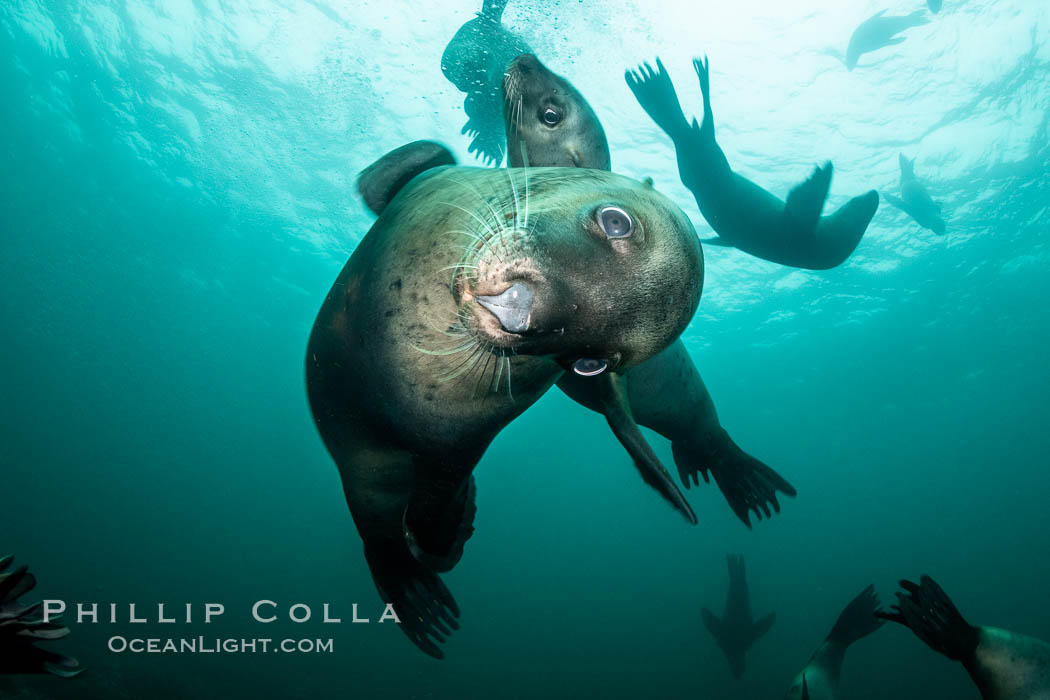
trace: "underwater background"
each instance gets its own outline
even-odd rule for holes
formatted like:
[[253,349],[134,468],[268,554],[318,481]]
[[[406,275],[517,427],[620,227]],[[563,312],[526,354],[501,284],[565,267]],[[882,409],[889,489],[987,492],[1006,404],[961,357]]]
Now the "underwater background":
[[[444,577],[464,612],[440,663],[420,654],[393,625],[253,624],[246,613],[257,599],[331,606],[346,620],[354,601],[374,620],[382,610],[332,462],[312,424],[302,378],[307,335],[325,293],[372,220],[353,187],[356,174],[389,149],[421,137],[442,141],[469,166],[461,93],[440,74],[440,54],[456,30],[480,9],[474,0],[6,2],[0,6],[0,550],[28,563],[40,581],[33,597],[108,603],[226,603],[222,622],[174,626],[171,635],[333,637],[335,653],[306,655],[113,654],[105,640],[135,626],[76,624],[58,648],[88,667],[79,678],[0,677],[3,697],[781,698],[848,600],[871,582],[888,605],[899,578],[934,575],[970,620],[1049,639],[1050,326],[1047,231],[1050,220],[1050,4],[1037,0],[952,0],[898,45],[866,55],[851,73],[837,59],[856,25],[884,6],[901,15],[924,6],[903,0],[682,2],[511,1],[503,20],[588,98],[608,134],[616,173],[649,177],[689,215],[702,238],[712,234],[678,177],[672,145],[637,106],[622,71],[659,55],[675,80],[687,115],[700,109],[690,58],[708,54],[719,141],[736,170],[782,196],[825,158],[836,165],[827,211],[870,188],[897,193],[899,152],[916,159],[916,172],[947,213],[947,236],[936,237],[884,201],[854,256],[836,270],[815,272],[779,267],[729,248],[705,247],[706,279],[699,311],[683,337],[732,436],[799,489],[775,518],[744,529],[712,484],[686,492],[701,521],[691,528],[642,482],[603,420],[553,391],[500,434],[477,468],[477,529],[458,568]],[[963,669],[931,651],[906,630],[891,624],[849,648],[840,698],[977,698]],[[778,621],[749,652],[747,674],[738,682],[699,617],[702,606],[722,613],[729,551],[745,555],[755,616],[775,609]],[[673,465],[667,441],[648,433],[664,464]]]

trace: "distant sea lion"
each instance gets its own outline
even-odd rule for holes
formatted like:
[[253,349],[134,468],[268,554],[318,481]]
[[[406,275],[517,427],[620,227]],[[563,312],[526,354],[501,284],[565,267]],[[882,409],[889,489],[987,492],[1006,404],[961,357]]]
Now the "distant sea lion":
[[[712,474],[735,514],[750,528],[750,511],[760,519],[779,511],[776,490],[794,497],[796,490],[773,470],[738,447],[719,423],[714,404],[681,339],[672,346],[625,374],[627,405],[611,404],[598,392],[596,384],[571,373],[559,380],[558,387],[579,403],[604,414],[614,432],[634,459],[649,463],[659,461],[638,428],[638,423],[655,430],[673,442],[673,453],[683,483],[687,488]],[[509,161],[516,168],[528,163],[535,166],[573,165],[577,167],[609,170],[610,152],[606,135],[593,109],[570,82],[548,70],[534,55],[523,55],[512,60],[503,83],[504,105]]]
[[[894,36],[909,28],[925,24],[930,21],[924,16],[924,11],[918,10],[905,16],[884,16],[885,8],[859,25],[852,34],[847,48],[845,62],[847,69],[851,71],[855,68],[861,55],[888,46],[902,43],[906,38]],[[936,0],[938,7],[940,3]]]
[[[568,370],[602,386],[601,393],[614,402],[624,391],[620,374],[669,346],[687,325],[699,302],[702,258],[694,228],[679,208],[646,184],[602,171],[559,168],[495,170],[447,166],[427,170],[409,181],[389,202],[350,258],[322,305],[308,344],[306,368],[308,394],[317,427],[340,471],[348,504],[365,546],[365,554],[380,595],[397,611],[403,631],[427,654],[441,658],[438,645],[455,625],[459,607],[437,574],[455,566],[473,529],[474,503],[473,468],[498,432],[547,391]],[[644,477],[690,520],[696,517],[661,465],[639,465]],[[430,160],[405,157],[401,149],[369,172],[369,177],[396,184],[406,179],[382,170]]]
[[868,587],[845,607],[826,639],[813,654],[805,668],[799,672],[786,696],[786,700],[799,700],[810,697],[816,700],[833,700],[837,694],[842,665],[846,651],[851,644],[875,631],[885,623],[876,617],[879,602],[872,585]]
[[897,593],[898,602],[889,613],[876,613],[881,617],[908,627],[931,649],[963,664],[985,700],[1047,700],[1050,696],[1050,644],[1037,639],[998,628],[969,625],[949,597],[931,577],[924,575],[918,584],[905,580],[899,582],[905,593]]
[[498,165],[503,159],[503,135],[501,96],[501,83],[508,64],[514,57],[532,51],[523,39],[502,26],[501,19],[508,0],[484,0],[482,10],[476,18],[463,24],[450,41],[442,55],[441,66],[443,73],[458,89],[467,94],[463,107],[469,119],[461,132],[473,138],[468,150],[487,164]]
[[716,141],[710,95],[708,63],[693,61],[700,83],[704,109],[702,125],[687,123],[670,77],[659,58],[656,70],[647,64],[625,74],[626,80],[642,107],[675,144],[681,182],[692,191],[702,214],[719,236],[703,243],[732,246],[757,257],[784,265],[809,269],[829,269],[843,262],[857,246],[878,206],[878,193],[873,190],[852,199],[832,214],[821,216],[832,174],[831,162],[816,169],[811,177],[790,192],[786,203],[749,180],[734,172]]
[[25,674],[46,673],[69,678],[84,671],[76,659],[52,652],[36,646],[37,642],[61,639],[70,633],[70,629],[55,621],[44,622],[39,613],[42,603],[28,604],[20,603],[18,599],[33,589],[37,581],[24,565],[9,571],[14,558],[7,556],[0,558],[0,674]]
[[935,13],[935,14],[939,12],[942,6],[942,0],[927,0],[927,5],[931,12]]
[[914,171],[914,160],[910,160],[903,155],[899,153],[901,199],[886,193],[882,194],[891,204],[907,214],[921,226],[930,230],[939,235],[944,235],[946,231],[946,225],[942,217],[940,205],[936,203],[916,177]]
[[752,618],[749,590],[746,579],[745,564],[742,556],[728,555],[729,583],[724,614],[720,620],[709,610],[703,607],[702,618],[705,626],[716,640],[730,664],[731,670],[735,678],[740,679],[746,669],[746,652],[756,641],[768,632],[775,620],[775,613],[769,613],[756,622]]

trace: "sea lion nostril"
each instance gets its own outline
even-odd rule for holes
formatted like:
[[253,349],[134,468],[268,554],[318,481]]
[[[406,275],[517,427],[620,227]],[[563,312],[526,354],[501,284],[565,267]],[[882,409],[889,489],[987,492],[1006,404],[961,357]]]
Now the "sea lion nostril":
[[521,333],[527,331],[529,327],[534,299],[534,294],[531,288],[523,282],[516,282],[499,295],[475,295],[475,300],[494,315],[496,316],[504,330],[511,333]]

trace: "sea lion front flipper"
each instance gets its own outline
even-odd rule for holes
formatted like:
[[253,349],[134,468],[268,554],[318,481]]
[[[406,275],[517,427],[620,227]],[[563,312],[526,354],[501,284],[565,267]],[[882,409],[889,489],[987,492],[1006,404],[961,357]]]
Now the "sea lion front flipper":
[[749,646],[766,634],[770,630],[776,619],[776,612],[771,612],[752,624],[748,642]]
[[820,218],[829,190],[833,169],[832,163],[828,160],[822,167],[818,166],[807,180],[793,188],[788,195],[786,202],[785,212],[795,224],[796,229],[808,233],[814,231]]
[[751,528],[750,515],[752,510],[759,519],[771,517],[773,511],[779,514],[780,506],[776,496],[777,491],[793,497],[797,495],[796,489],[773,469],[759,460],[749,455],[736,445],[724,429],[720,428],[715,432],[673,441],[672,450],[681,480],[685,486],[698,485],[700,476],[708,483],[710,473],[714,475],[715,481],[733,511],[747,527]]
[[890,613],[877,611],[875,616],[901,624],[912,630],[915,635],[932,649],[954,660],[966,662],[973,658],[980,640],[980,629],[967,622],[941,587],[929,575],[922,575],[919,585],[905,579],[898,582],[905,593],[897,592],[898,604],[893,606]]
[[694,512],[673,481],[669,473],[659,460],[641,432],[631,413],[624,376],[608,371],[592,380],[598,383],[600,400],[602,411],[615,435],[631,456],[644,481],[655,489],[693,524],[698,522]]
[[880,195],[884,198],[891,204],[897,208],[907,213],[907,209],[905,203],[900,199],[894,195],[883,192]]
[[705,627],[715,639],[719,646],[724,651],[728,648],[726,633],[722,620],[705,607],[701,610],[702,621]]
[[35,642],[55,640],[68,636],[71,631],[54,618],[46,622],[38,614],[42,603],[20,604],[18,598],[35,588],[36,580],[24,565],[5,573],[14,561],[12,556],[0,557],[0,674],[48,673],[66,677],[77,675],[82,669],[76,660],[36,646]]
[[718,236],[710,238],[700,240],[702,245],[711,245],[725,247],[735,247],[724,239]]
[[424,171],[440,166],[456,164],[455,158],[446,147],[433,141],[420,140],[402,146],[386,154],[362,171],[358,177],[357,188],[369,209],[378,216],[387,205],[402,188],[415,177]]

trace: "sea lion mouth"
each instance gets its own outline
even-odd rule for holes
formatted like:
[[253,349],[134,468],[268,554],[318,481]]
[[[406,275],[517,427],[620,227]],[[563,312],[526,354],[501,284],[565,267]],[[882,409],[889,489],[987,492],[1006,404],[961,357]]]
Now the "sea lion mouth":
[[514,334],[522,334],[529,330],[532,318],[532,312],[535,299],[535,294],[529,285],[521,280],[514,283],[499,295],[478,295],[474,297],[475,301],[496,317],[504,331]]

